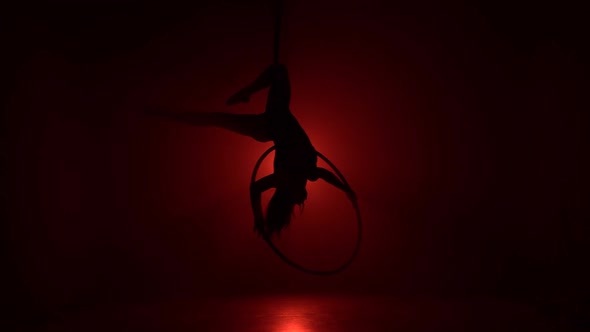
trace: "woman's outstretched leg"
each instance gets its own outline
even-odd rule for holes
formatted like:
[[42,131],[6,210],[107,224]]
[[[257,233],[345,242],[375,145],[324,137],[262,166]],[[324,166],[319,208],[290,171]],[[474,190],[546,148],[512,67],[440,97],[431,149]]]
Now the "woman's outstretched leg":
[[186,112],[180,113],[151,110],[147,114],[159,116],[175,121],[196,126],[210,126],[222,128],[243,135],[251,137],[260,142],[266,142],[271,140],[269,135],[268,126],[265,118],[263,114],[236,114],[221,112]]

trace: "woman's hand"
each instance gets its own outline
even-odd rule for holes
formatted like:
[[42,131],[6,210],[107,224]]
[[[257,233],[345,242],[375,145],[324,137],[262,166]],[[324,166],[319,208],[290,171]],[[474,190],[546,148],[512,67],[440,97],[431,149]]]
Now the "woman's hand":
[[256,232],[259,237],[264,235],[266,232],[265,227],[265,223],[263,218],[261,217],[259,218],[255,218],[253,230]]
[[357,198],[358,199],[356,194],[353,190],[349,188],[346,192],[348,199],[353,202],[357,202]]

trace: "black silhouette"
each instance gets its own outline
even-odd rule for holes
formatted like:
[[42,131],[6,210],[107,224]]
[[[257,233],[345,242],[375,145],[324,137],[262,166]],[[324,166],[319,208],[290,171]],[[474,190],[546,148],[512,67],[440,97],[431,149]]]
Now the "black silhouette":
[[[251,185],[252,203],[255,219],[254,229],[261,235],[279,234],[282,229],[289,224],[295,205],[302,206],[307,197],[306,185],[308,181],[322,179],[347,193],[349,199],[356,200],[356,196],[352,189],[341,182],[331,171],[317,166],[317,154],[307,135],[289,109],[290,99],[290,84],[286,67],[280,64],[274,64],[269,67],[253,82],[230,97],[226,102],[227,106],[249,101],[251,95],[265,88],[270,87],[265,112],[258,114],[236,114],[221,112],[201,112],[173,113],[155,110],[149,110],[150,114],[163,116],[178,121],[198,126],[214,126],[224,128],[251,137],[260,142],[273,142],[275,146],[274,172]],[[271,188],[276,189],[268,205],[265,219],[260,207],[261,193]]]

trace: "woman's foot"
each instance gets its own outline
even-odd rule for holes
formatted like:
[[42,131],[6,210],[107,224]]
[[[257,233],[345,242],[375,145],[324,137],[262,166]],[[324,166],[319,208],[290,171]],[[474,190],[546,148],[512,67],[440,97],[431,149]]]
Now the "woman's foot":
[[243,91],[239,91],[239,92],[233,95],[227,100],[226,105],[228,106],[233,105],[239,103],[245,103],[249,102],[250,98],[250,94],[246,93]]

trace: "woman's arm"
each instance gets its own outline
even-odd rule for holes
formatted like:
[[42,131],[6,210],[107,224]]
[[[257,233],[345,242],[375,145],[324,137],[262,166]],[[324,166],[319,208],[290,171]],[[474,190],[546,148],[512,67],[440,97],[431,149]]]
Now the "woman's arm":
[[328,183],[343,191],[347,194],[348,198],[352,200],[352,201],[356,201],[357,199],[356,195],[352,189],[341,181],[338,177],[328,170],[318,166],[317,171],[318,178],[322,179]]
[[250,190],[252,209],[254,216],[254,230],[257,231],[259,236],[264,233],[264,217],[261,202],[261,194],[265,191],[270,189],[276,187],[276,177],[273,173],[256,181],[251,185]]

